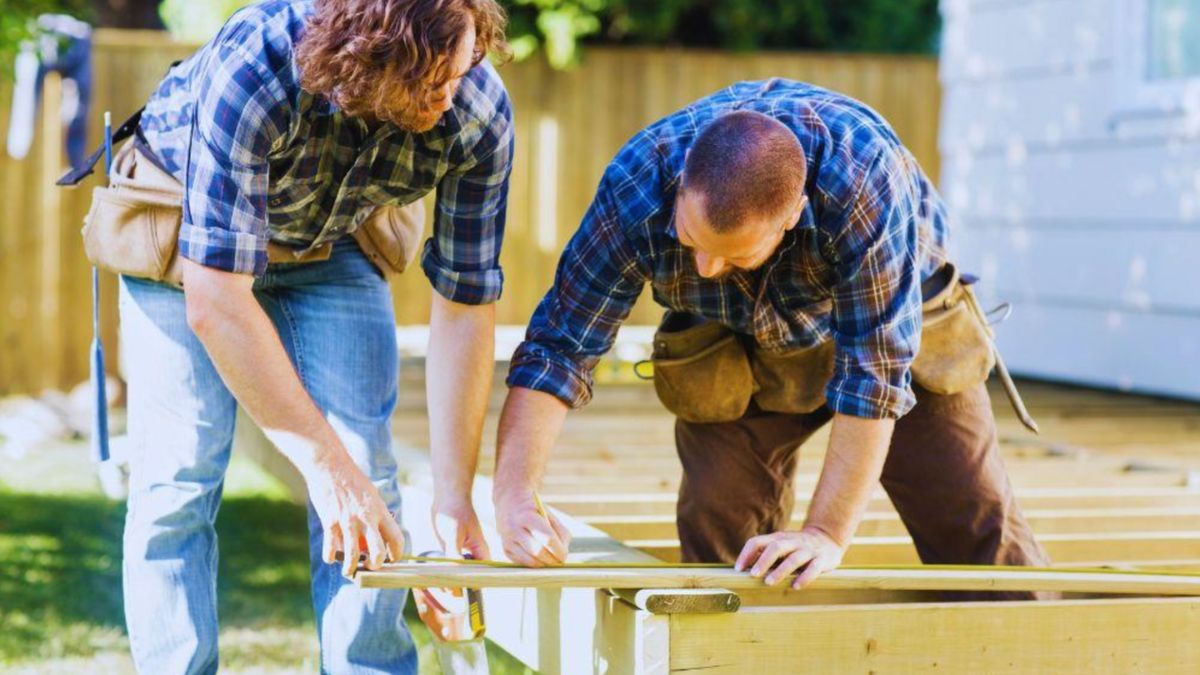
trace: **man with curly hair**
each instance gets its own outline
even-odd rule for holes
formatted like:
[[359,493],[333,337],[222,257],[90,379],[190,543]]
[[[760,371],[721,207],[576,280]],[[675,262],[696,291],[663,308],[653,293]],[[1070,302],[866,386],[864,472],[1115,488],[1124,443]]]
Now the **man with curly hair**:
[[493,364],[494,309],[503,282],[499,263],[513,141],[510,98],[486,54],[505,54],[503,10],[492,0],[266,0],[236,13],[213,40],[172,69],[152,95],[140,121],[140,155],[179,182],[184,196],[178,247],[183,288],[129,276],[121,279],[121,314],[130,390],[131,482],[124,546],[125,605],[132,652],[140,673],[214,673],[218,664],[216,594],[217,543],[213,527],[233,438],[236,407],[240,404],[299,470],[308,485],[312,591],[324,673],[415,672],[417,657],[402,614],[404,591],[359,589],[348,580],[363,553],[371,569],[406,550],[388,422],[397,398],[398,362],[391,294],[378,259],[368,258],[354,233],[378,213],[410,207],[402,218],[420,218],[419,199],[437,191],[433,233],[422,249],[421,266],[433,287],[427,394],[436,488],[434,512],[455,522],[454,549],[488,556],[470,495]]

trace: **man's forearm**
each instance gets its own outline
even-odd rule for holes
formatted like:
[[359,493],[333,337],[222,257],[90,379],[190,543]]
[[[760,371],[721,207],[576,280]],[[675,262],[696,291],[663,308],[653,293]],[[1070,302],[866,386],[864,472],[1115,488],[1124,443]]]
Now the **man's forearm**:
[[894,426],[894,419],[873,420],[838,414],[834,416],[828,450],[804,526],[819,529],[844,547],[848,546],[880,477],[887,454]]
[[533,492],[540,483],[551,450],[560,432],[569,409],[567,405],[554,396],[539,391],[517,387],[511,390],[506,400],[499,425],[496,469],[494,486],[498,499],[505,493]]
[[341,441],[304,388],[271,322],[253,295],[251,288],[253,278],[207,269],[185,260],[185,284],[189,323],[204,346],[224,382],[241,405],[285,456],[289,458],[307,480],[329,464],[347,458]]
[[432,307],[429,344],[426,362],[426,383],[429,414],[432,463],[437,502],[470,504],[472,485],[477,466],[483,423],[490,393],[494,364],[495,313],[493,305],[469,306],[450,302],[435,293]]

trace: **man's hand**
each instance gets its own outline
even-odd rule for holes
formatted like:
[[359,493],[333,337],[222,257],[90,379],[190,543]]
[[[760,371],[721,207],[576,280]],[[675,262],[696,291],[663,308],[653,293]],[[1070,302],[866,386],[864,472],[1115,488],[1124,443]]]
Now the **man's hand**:
[[342,458],[323,470],[315,471],[309,479],[309,495],[324,530],[322,557],[327,564],[335,562],[338,551],[343,554],[343,575],[352,579],[359,562],[360,553],[367,553],[366,565],[368,569],[377,570],[389,556],[392,561],[400,561],[404,551],[404,535],[373,484],[343,453]]
[[566,561],[571,535],[552,513],[546,512],[544,518],[532,492],[523,491],[506,494],[498,494],[495,501],[497,526],[502,539],[505,553],[512,562],[529,567],[554,566]]
[[[440,501],[436,497],[430,513],[434,532],[441,550],[453,556],[468,553],[476,560],[490,560],[490,551],[473,505],[468,501]],[[446,535],[453,535],[453,548],[447,546]]]
[[764,582],[768,585],[775,585],[805,565],[804,571],[792,582],[792,589],[804,588],[822,573],[835,569],[841,564],[845,549],[825,533],[815,528],[807,527],[799,531],[784,531],[753,537],[747,541],[736,562],[735,569],[741,571],[750,568],[750,575],[757,577],[765,577]]

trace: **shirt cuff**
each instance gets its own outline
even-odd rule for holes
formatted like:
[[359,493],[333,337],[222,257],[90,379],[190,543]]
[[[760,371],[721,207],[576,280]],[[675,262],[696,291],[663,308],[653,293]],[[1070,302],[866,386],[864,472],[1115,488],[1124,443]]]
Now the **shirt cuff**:
[[842,377],[835,376],[828,384],[826,390],[826,405],[834,412],[861,418],[876,419],[899,419],[909,412],[916,404],[915,396],[907,383],[912,377],[906,373],[904,379],[906,383],[903,387],[886,384],[869,377],[846,376]]
[[586,405],[592,399],[592,385],[590,375],[582,372],[566,359],[532,343],[526,342],[519,346],[512,359],[506,385],[510,388],[519,387],[543,392],[554,396],[574,410]]
[[204,228],[183,222],[179,235],[179,251],[182,256],[201,265],[229,272],[261,276],[265,273],[268,262],[268,256],[266,251],[267,241],[253,234],[228,230]]
[[422,257],[422,268],[434,289],[445,298],[453,302],[470,305],[483,305],[496,302],[500,298],[503,288],[503,274],[501,268],[461,271],[452,269],[447,262],[436,253],[432,241],[428,239]]

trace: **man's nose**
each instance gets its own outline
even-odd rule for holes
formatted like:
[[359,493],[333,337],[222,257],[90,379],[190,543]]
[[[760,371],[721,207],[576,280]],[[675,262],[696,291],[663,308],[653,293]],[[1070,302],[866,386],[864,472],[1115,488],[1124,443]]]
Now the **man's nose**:
[[709,278],[717,276],[723,271],[725,266],[724,259],[720,257],[707,255],[707,254],[697,251],[695,255],[695,259],[698,272],[702,277]]

